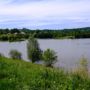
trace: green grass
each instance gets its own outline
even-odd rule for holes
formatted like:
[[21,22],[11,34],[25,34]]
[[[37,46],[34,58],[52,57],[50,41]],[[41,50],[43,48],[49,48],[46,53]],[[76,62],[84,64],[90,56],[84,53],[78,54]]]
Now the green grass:
[[0,57],[0,90],[90,90],[90,78],[88,77],[83,78],[81,75],[73,73],[67,73],[62,70],[51,68],[47,68],[41,65],[33,64],[32,63],[18,60],[13,60],[8,58]]

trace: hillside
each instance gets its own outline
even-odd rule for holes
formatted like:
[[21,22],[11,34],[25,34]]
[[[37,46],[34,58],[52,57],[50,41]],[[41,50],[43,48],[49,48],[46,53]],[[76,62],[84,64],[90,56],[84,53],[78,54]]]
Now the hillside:
[[32,63],[18,60],[13,60],[8,58],[2,57],[0,57],[0,90],[89,90],[90,88],[90,81],[89,77],[82,77],[78,74],[74,74],[66,73],[62,70],[51,68],[47,68],[43,66],[39,65],[33,64]]

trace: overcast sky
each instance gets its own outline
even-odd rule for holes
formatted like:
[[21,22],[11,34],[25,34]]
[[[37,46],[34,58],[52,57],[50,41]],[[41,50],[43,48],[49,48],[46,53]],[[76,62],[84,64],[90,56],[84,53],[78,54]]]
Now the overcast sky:
[[55,29],[70,28],[85,27],[89,27],[90,25],[90,0],[0,0],[0,28],[23,28],[40,29]]

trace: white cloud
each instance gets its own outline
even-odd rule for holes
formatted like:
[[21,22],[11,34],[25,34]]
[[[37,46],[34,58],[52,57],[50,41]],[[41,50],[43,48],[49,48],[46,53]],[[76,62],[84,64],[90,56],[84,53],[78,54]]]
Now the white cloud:
[[[43,0],[39,1],[36,2],[36,0],[32,2],[31,2],[28,0],[26,0],[26,3],[21,3],[21,0],[18,1],[20,2],[14,2],[17,0],[13,1],[15,0],[10,0],[4,1],[6,0],[1,0],[0,3],[0,23],[4,23],[8,22],[8,21],[12,23],[12,22],[14,23],[15,21],[15,23],[19,21],[20,22],[21,20],[21,23],[26,20],[27,21],[29,22],[24,22],[26,23],[21,26],[25,27],[23,26],[30,23],[32,26],[36,24],[39,25],[45,24],[49,25],[50,23],[53,24],[51,23],[55,24],[58,23],[58,24],[62,21],[63,21],[67,20],[66,21],[83,22],[85,21],[89,22],[90,20],[90,18],[89,18],[90,14],[90,1],[88,0],[74,0],[76,1],[68,0],[45,0],[47,1]],[[22,1],[25,2],[25,0]],[[89,20],[87,20],[87,19],[89,19]]]

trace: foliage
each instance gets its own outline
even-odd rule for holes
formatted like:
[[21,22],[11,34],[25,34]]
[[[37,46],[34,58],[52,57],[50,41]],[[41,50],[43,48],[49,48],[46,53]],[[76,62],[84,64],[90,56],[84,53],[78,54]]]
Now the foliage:
[[14,59],[22,59],[21,54],[21,53],[16,50],[11,50],[10,53],[9,53],[11,58]]
[[55,52],[53,50],[47,49],[48,50],[44,51],[42,56],[46,66],[52,67],[53,64],[57,61],[57,57]]
[[77,68],[75,70],[74,68],[74,73],[80,75],[81,75],[82,78],[87,78],[89,74],[88,66],[88,62],[86,58],[84,57],[82,57]]
[[39,46],[38,42],[35,38],[31,37],[29,37],[27,45],[27,48],[28,58],[33,62],[39,61],[41,58],[41,52],[42,52]]
[[0,58],[0,90],[89,90],[90,88],[90,78],[86,77],[88,78],[82,78],[81,75],[65,73],[63,70],[53,69],[55,68],[49,68],[38,65],[23,61],[9,59],[7,58]]
[[7,41],[8,40],[8,36],[4,34],[2,35],[0,35],[0,40],[3,41]]
[[30,35],[33,35],[34,38],[39,38],[44,39],[45,37],[45,39],[49,38],[53,39],[51,38],[58,39],[67,38],[67,39],[82,38],[90,38],[90,27],[85,27],[87,28],[81,28],[71,29],[67,29],[59,30],[61,29],[55,30],[51,30],[47,29],[41,30],[32,30],[24,28],[22,29],[16,29],[18,28],[10,29],[0,29],[0,40],[4,41],[8,41],[6,40],[11,41],[23,40],[29,38]]

